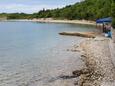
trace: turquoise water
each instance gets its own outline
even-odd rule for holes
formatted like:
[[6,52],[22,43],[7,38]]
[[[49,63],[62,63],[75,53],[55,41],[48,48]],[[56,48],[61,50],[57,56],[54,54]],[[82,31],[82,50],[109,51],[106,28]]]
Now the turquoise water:
[[[70,57],[74,59],[75,59],[78,54],[73,52],[67,52],[66,49],[72,47],[72,43],[73,44],[79,43],[82,38],[77,37],[61,36],[58,34],[59,32],[68,31],[94,31],[95,29],[95,27],[86,25],[66,24],[47,23],[27,22],[0,22],[0,86],[45,86],[47,85],[43,85],[39,84],[42,82],[43,83],[49,79],[49,77],[55,76],[59,74],[61,74],[66,70],[72,69],[71,68],[72,65],[73,67],[74,62],[73,60],[69,62],[65,62],[71,59],[70,58]],[[70,66],[70,68],[67,67]]]

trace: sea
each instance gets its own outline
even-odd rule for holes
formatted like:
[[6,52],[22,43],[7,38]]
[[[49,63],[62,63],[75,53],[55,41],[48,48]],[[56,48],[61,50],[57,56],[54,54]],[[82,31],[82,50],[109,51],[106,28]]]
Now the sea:
[[63,23],[65,24],[57,23],[43,23],[27,21],[1,21],[0,24],[0,86],[67,86],[69,85],[65,85],[66,81],[67,80],[60,79],[59,76],[67,75],[71,75],[72,71],[79,69],[83,66],[83,62],[80,58],[80,53],[71,51],[71,49],[78,46],[81,41],[85,39],[85,38],[74,36],[63,36],[58,34],[61,32],[67,31],[76,32],[84,32],[95,31],[95,27],[93,26],[87,25],[73,24],[69,24]]

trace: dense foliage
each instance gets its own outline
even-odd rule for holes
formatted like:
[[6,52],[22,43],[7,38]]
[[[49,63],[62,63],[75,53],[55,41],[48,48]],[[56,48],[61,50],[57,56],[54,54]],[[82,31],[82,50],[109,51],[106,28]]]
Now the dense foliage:
[[111,10],[111,14],[113,22],[112,23],[112,24],[115,29],[115,0],[112,1]]
[[80,2],[78,2],[73,5],[71,5],[64,7],[60,9],[59,8],[55,9],[49,9],[45,10],[45,9],[42,10],[37,13],[30,14],[20,13],[5,14],[5,17],[6,15],[8,19],[23,19],[38,18],[48,18],[63,19],[71,19],[69,20],[78,19],[93,20],[95,20],[99,18],[108,17],[112,16],[114,20],[113,19],[113,23],[115,26],[115,19],[114,19],[115,17],[115,0],[83,0]]
[[7,17],[7,19],[28,19],[32,18],[32,15],[31,14],[19,13],[12,13],[8,14],[4,13],[1,13],[0,16],[0,18],[5,17]]
[[111,16],[111,5],[112,1],[110,0],[85,0],[79,3],[75,3],[77,4],[67,6],[61,9],[48,10],[44,10],[44,9],[40,11],[37,13],[33,14],[35,18],[42,18],[42,17],[46,18],[50,17],[64,19],[81,19],[92,20],[96,20],[98,18],[107,17]]
[[7,19],[27,19],[31,17],[29,14],[21,13],[13,13],[8,15],[7,14]]

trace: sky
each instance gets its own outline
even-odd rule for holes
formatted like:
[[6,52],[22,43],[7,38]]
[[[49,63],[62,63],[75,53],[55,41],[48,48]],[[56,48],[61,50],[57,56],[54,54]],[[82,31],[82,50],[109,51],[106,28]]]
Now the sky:
[[17,12],[22,13],[20,12],[28,13],[32,13],[37,12],[42,9],[45,8],[46,9],[50,9],[59,8],[63,7],[67,5],[73,4],[80,1],[81,0],[0,0],[0,13],[4,13],[2,12],[8,13],[12,13]]

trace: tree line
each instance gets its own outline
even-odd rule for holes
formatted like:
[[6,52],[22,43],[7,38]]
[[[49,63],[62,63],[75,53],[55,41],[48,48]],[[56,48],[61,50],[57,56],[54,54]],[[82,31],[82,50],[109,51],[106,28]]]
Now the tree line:
[[20,13],[2,13],[1,12],[0,17],[7,17],[7,19],[28,19],[32,18],[32,14]]
[[47,18],[62,19],[66,19],[73,20],[78,19],[76,20],[80,19],[79,20],[83,19],[88,20],[95,20],[101,18],[108,17],[112,17],[113,19],[113,24],[115,27],[115,0],[83,0],[80,2],[78,2],[72,5],[69,5],[59,9],[60,8],[54,9],[43,9],[38,12],[32,14],[18,13],[4,14],[6,13],[0,14],[0,16],[2,15],[3,17],[3,15],[7,16],[8,19],[26,19],[41,18]]
[[112,16],[111,15],[111,5],[112,1],[110,0],[84,0],[84,1],[73,4],[75,5],[70,5],[60,9],[48,10],[42,9],[44,10],[42,10],[37,13],[35,13],[33,14],[35,18],[42,18],[42,17],[46,18],[50,17],[62,19],[71,19],[69,20],[78,19],[93,20],[95,20],[99,18],[106,17]]

